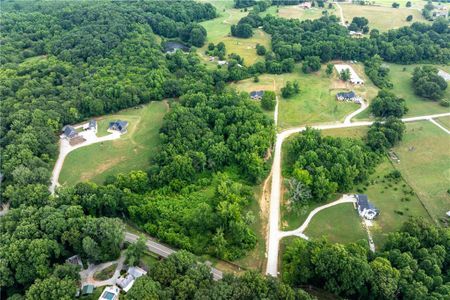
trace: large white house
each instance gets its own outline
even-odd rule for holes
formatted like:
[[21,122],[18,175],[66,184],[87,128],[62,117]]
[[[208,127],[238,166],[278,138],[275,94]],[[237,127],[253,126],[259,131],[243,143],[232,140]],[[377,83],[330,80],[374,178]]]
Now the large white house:
[[373,206],[373,204],[368,201],[368,196],[364,194],[356,194],[355,197],[357,201],[356,202],[356,207],[360,216],[368,220],[373,220],[378,214],[379,216],[379,210]]

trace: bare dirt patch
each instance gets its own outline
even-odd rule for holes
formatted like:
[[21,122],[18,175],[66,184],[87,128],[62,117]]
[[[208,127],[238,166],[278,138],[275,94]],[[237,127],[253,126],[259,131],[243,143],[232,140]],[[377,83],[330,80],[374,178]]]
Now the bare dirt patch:
[[124,156],[120,157],[118,157],[110,159],[101,164],[94,170],[88,171],[90,172],[85,172],[81,173],[80,177],[81,181],[85,181],[90,179],[95,176],[109,169],[127,158]]

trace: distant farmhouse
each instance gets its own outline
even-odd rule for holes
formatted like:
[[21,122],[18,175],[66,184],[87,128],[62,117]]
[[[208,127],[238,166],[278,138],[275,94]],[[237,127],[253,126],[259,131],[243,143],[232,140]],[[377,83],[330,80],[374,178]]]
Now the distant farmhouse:
[[310,9],[312,6],[311,2],[302,2],[304,3],[300,3],[299,6],[301,8],[306,9]]
[[264,93],[263,89],[258,91],[254,91],[250,92],[250,98],[253,100],[261,100]]
[[349,31],[349,33],[351,36],[355,36],[359,37],[364,35],[363,34],[361,31]]
[[368,197],[367,195],[363,194],[356,194],[355,196],[357,201],[356,202],[356,207],[360,216],[368,220],[373,220],[378,214],[379,216],[379,210],[373,206],[373,204],[369,202]]
[[336,95],[336,99],[340,101],[350,101],[359,104],[361,104],[362,100],[362,98],[356,95],[355,92],[351,91],[352,92],[341,92],[337,94]]
[[434,20],[440,17],[447,18],[448,18],[449,13],[447,7],[443,6],[441,6],[432,12],[432,16]]
[[124,134],[127,132],[128,122],[126,121],[119,120],[111,122],[110,123],[108,128],[108,132],[121,132],[119,133]]
[[339,75],[342,71],[343,71],[348,69],[350,73],[350,77],[349,81],[353,84],[360,85],[364,84],[364,82],[357,74],[353,69],[351,66],[344,64],[336,64],[335,67]]

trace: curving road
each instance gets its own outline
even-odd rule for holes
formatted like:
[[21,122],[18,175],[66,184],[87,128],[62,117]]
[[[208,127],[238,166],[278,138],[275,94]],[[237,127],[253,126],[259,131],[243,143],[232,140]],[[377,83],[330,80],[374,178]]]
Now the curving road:
[[[268,250],[267,257],[268,257],[266,273],[273,276],[278,276],[278,265],[279,241],[283,234],[279,229],[280,215],[280,201],[281,179],[281,163],[282,145],[285,139],[293,134],[301,132],[305,130],[307,126],[303,126],[285,130],[277,134],[274,155],[272,168],[271,172],[272,176],[271,197],[270,200],[269,225]],[[347,123],[342,123],[310,126],[313,128],[322,130],[329,129],[334,129],[356,127],[369,126],[375,122],[371,121],[367,121],[351,122],[350,118]],[[435,118],[450,116],[450,113],[439,114],[405,118],[402,119],[403,122],[409,122],[422,121],[426,120],[430,121]],[[356,115],[356,114],[351,113],[352,118]],[[359,109],[359,113],[363,110]]]

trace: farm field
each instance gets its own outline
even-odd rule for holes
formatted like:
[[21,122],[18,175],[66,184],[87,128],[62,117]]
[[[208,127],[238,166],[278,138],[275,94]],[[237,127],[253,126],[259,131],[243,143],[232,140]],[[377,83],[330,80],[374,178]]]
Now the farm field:
[[339,243],[348,243],[355,242],[362,239],[367,240],[367,234],[363,226],[362,221],[352,203],[346,203],[333,206],[321,211],[314,216],[304,233],[310,238],[316,238],[326,237],[329,241]]
[[395,165],[396,169],[400,170],[407,183],[413,188],[435,221],[438,221],[449,210],[450,204],[450,194],[448,193],[450,178],[450,157],[449,153],[450,141],[450,136],[431,122],[417,122],[408,124],[402,143],[394,149],[401,162]]
[[[368,27],[371,29],[377,28],[381,31],[385,31],[405,26],[410,26],[414,22],[419,22],[430,23],[421,15],[421,11],[417,9],[407,8],[403,5],[399,8],[395,8],[383,6],[360,5],[354,4],[340,4],[343,11],[345,21],[350,23],[354,17],[366,17],[369,21]],[[409,15],[413,16],[412,22],[407,22],[405,18]]]
[[214,65],[217,63],[208,61],[208,56],[204,53],[207,49],[208,43],[212,43],[216,44],[222,42],[226,45],[227,54],[235,53],[244,58],[244,65],[251,65],[258,61],[262,61],[264,60],[263,56],[256,55],[256,44],[264,45],[268,50],[271,49],[270,42],[270,35],[267,34],[260,29],[255,29],[253,37],[246,39],[234,37],[230,36],[230,29],[232,24],[237,24],[240,19],[249,13],[233,8],[233,0],[225,0],[223,1],[203,1],[205,2],[209,2],[216,7],[219,17],[212,20],[205,21],[200,23],[207,31],[207,41],[203,47],[198,49],[199,55],[210,65]]
[[[405,117],[409,117],[432,114],[445,113],[449,111],[449,109],[440,105],[437,101],[426,99],[416,95],[412,87],[412,73],[415,67],[423,65],[412,64],[414,65],[408,65],[388,64],[390,71],[390,77],[394,86],[392,92],[405,100],[408,108],[409,109]],[[354,119],[369,119],[369,112],[367,109]],[[450,66],[440,66],[436,66],[436,67],[445,71],[450,72]],[[447,88],[444,97],[448,97],[450,100],[450,88]]]
[[149,168],[151,158],[159,144],[159,130],[162,124],[163,116],[167,112],[168,107],[166,102],[153,102],[138,109],[132,108],[118,112],[117,114],[105,116],[98,120],[98,131],[100,135],[104,135],[109,122],[115,120],[124,120],[129,122],[128,132],[116,140],[90,145],[76,150],[70,153],[66,158],[60,175],[59,182],[71,185],[81,181],[89,180],[98,183],[102,183],[108,176],[139,169],[139,170]]

